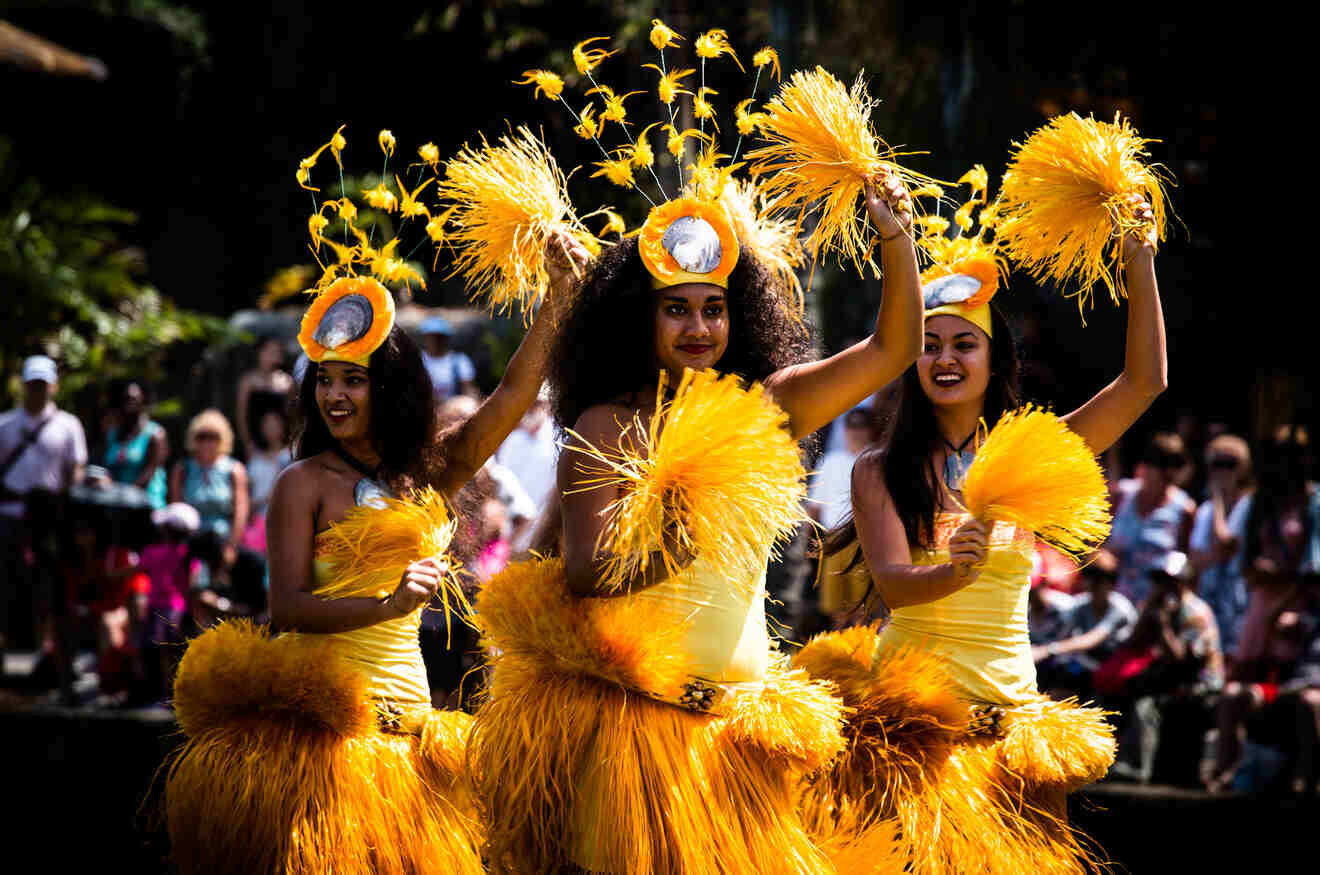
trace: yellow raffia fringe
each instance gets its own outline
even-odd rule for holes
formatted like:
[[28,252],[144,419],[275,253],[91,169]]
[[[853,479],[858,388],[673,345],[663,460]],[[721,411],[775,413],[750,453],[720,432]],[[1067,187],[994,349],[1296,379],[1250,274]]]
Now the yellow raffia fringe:
[[445,239],[458,251],[452,275],[463,273],[468,290],[475,295],[486,295],[492,312],[506,313],[516,302],[526,317],[549,286],[549,275],[544,264],[546,243],[560,231],[575,238],[594,254],[599,252],[599,242],[575,214],[566,189],[566,180],[545,144],[523,125],[514,134],[502,136],[493,147],[483,138],[480,148],[465,147],[447,165],[437,193],[449,206],[449,221],[453,228]]
[[[661,372],[655,412],[645,429],[638,417],[624,430],[617,453],[598,450],[570,429],[570,433],[582,445],[569,447],[585,457],[579,469],[589,477],[584,488],[620,488],[623,494],[606,509],[610,520],[597,547],[610,557],[601,580],[606,588],[618,589],[648,568],[654,550],[671,576],[681,569],[668,544],[674,543],[696,554],[717,558],[732,580],[758,581],[767,555],[777,541],[791,536],[802,519],[805,476],[798,449],[787,428],[788,415],[767,398],[759,383],[745,389],[737,376],[686,370],[671,398],[666,400],[666,372]],[[662,538],[666,526],[672,527],[671,539]]]
[[851,261],[860,272],[865,263],[878,272],[871,254],[874,245],[865,212],[858,209],[866,181],[885,170],[910,185],[934,181],[895,162],[899,155],[877,136],[869,119],[874,103],[860,74],[851,90],[819,66],[815,71],[797,71],[768,104],[761,131],[770,144],[748,153],[754,175],[770,174],[761,185],[776,209],[796,210],[798,229],[808,213],[819,212],[819,221],[806,242],[814,262],[822,252],[836,251],[841,261]]
[[757,182],[732,179],[724,186],[721,199],[743,251],[749,251],[769,270],[775,281],[775,287],[789,314],[800,323],[804,316],[804,302],[802,286],[797,272],[805,265],[805,254],[793,222],[775,216]]
[[1164,241],[1167,229],[1165,184],[1172,180],[1160,165],[1147,165],[1147,144],[1157,141],[1140,137],[1128,121],[1117,114],[1111,124],[1071,113],[1052,119],[1021,144],[1017,144],[1002,183],[997,241],[1007,254],[1039,280],[1051,280],[1066,287],[1076,283],[1079,310],[1089,305],[1095,283],[1103,282],[1115,304],[1127,294],[1120,254],[1122,237],[1130,232],[1143,232],[1143,223],[1136,218],[1127,198],[1137,193],[1151,204],[1158,240]]
[[478,598],[478,622],[494,655],[489,698],[479,710],[467,752],[488,834],[487,859],[492,873],[553,872],[575,865],[597,872],[734,873],[833,873],[833,869],[804,832],[795,810],[794,788],[802,775],[823,765],[840,750],[842,709],[829,684],[813,682],[781,661],[771,664],[763,690],[727,698],[719,715],[695,713],[630,691],[629,686],[668,683],[683,657],[666,651],[670,619],[653,600],[575,598],[568,595],[560,560],[514,565],[488,583]]
[[437,558],[444,569],[439,594],[447,611],[452,601],[455,607],[466,608],[467,602],[454,570],[449,566],[446,554],[457,526],[442,495],[427,486],[401,499],[384,499],[382,507],[355,507],[317,538],[317,558],[329,563],[331,572],[327,583],[317,589],[315,594],[328,598],[384,595],[394,590],[408,565],[424,558]]
[[871,665],[877,633],[868,626],[814,638],[794,660],[815,678],[834,681],[851,712],[845,731],[847,752],[805,784],[801,800],[804,822],[841,872],[878,874],[905,871],[950,875],[972,871],[993,875],[1027,872],[1082,873],[1102,867],[1097,847],[1067,824],[1065,794],[1103,775],[1114,756],[1114,740],[1101,710],[1046,699],[1008,711],[1002,738],[967,735],[968,703],[957,698],[937,656],[914,650],[891,653]]
[[979,448],[963,483],[963,499],[969,513],[983,521],[1009,521],[1035,533],[1040,539],[1073,556],[1083,556],[1109,535],[1111,518],[1106,481],[1092,451],[1086,442],[1053,413],[1029,405],[1003,415]]
[[390,734],[378,728],[375,707],[366,694],[366,681],[325,641],[313,637],[271,638],[266,630],[244,622],[224,623],[192,641],[182,661],[175,685],[175,710],[187,742],[172,758],[166,782],[165,803],[174,861],[181,873],[282,872],[291,875],[409,873],[432,870],[477,875],[483,871],[479,854],[482,838],[462,751],[472,718],[460,712],[427,711],[414,734]]

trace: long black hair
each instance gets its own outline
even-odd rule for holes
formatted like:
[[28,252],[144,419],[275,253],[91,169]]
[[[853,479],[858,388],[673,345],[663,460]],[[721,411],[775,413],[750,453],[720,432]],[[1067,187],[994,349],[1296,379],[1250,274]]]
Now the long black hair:
[[[369,429],[374,447],[381,457],[380,477],[393,488],[400,490],[425,482],[440,465],[436,440],[437,425],[431,382],[416,343],[396,324],[381,345],[372,353],[367,366],[371,399]],[[316,401],[318,363],[310,361],[303,375],[291,412],[295,458],[304,459],[332,449],[337,444],[324,421]]]
[[[885,482],[910,545],[933,546],[935,517],[942,478],[933,466],[932,453],[944,442],[937,425],[933,404],[920,384],[918,365],[914,363],[902,374],[896,407],[887,415],[882,413],[883,431],[875,449]],[[1020,406],[1019,363],[1015,340],[1007,321],[996,307],[990,305],[993,335],[990,341],[990,376],[984,400],[983,419],[991,429],[1003,414]],[[855,521],[851,516],[823,538],[823,551],[831,555],[856,541]]]
[[[566,314],[552,353],[548,373],[553,414],[560,428],[572,427],[587,408],[636,394],[655,385],[657,373],[653,357],[654,294],[634,237],[607,248],[595,263],[570,311]],[[783,367],[806,360],[809,351],[807,330],[789,316],[775,293],[774,280],[769,272],[745,247],[728,281],[727,300],[730,330],[728,348],[716,366],[723,373],[732,373],[750,381],[762,380]]]

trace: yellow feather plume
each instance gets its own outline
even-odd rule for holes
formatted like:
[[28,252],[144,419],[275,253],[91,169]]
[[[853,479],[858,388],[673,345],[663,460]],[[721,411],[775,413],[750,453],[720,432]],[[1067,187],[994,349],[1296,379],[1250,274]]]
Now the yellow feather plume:
[[769,269],[775,280],[776,290],[789,312],[796,320],[801,321],[804,314],[804,302],[802,286],[797,272],[805,265],[805,254],[793,223],[785,219],[776,218],[756,182],[732,179],[724,186],[721,202],[729,216],[736,236],[744,251],[749,251]]
[[673,526],[677,544],[700,555],[718,556],[732,579],[756,580],[775,541],[791,535],[802,518],[805,476],[796,444],[787,430],[787,414],[767,399],[759,383],[744,389],[736,376],[719,377],[714,371],[685,372],[671,400],[665,401],[666,376],[662,371],[655,413],[646,430],[637,418],[621,438],[619,454],[601,452],[573,433],[586,447],[573,447],[587,457],[580,469],[593,477],[588,488],[621,487],[624,493],[608,507],[609,521],[600,546],[611,557],[604,578],[606,587],[619,587],[649,566],[651,551],[658,551],[668,573],[678,573],[678,563],[662,536],[666,526]]
[[317,557],[329,563],[331,570],[329,581],[315,592],[322,597],[374,596],[387,594],[395,588],[408,565],[425,558],[437,558],[445,569],[440,592],[445,607],[465,608],[467,604],[455,572],[448,567],[446,554],[457,526],[442,495],[428,486],[403,499],[385,499],[383,507],[357,507],[317,537]]
[[1040,539],[1068,553],[1081,557],[1108,536],[1111,519],[1106,482],[1094,455],[1083,439],[1052,413],[1029,405],[1003,415],[980,447],[963,483],[963,498],[969,512],[982,521],[1008,521],[1034,532]]
[[1143,229],[1143,224],[1134,215],[1128,198],[1138,194],[1151,204],[1158,240],[1166,239],[1166,185],[1171,179],[1160,165],[1147,165],[1147,144],[1157,141],[1140,137],[1127,120],[1117,115],[1111,124],[1071,113],[1053,119],[1020,144],[1014,144],[1014,153],[1002,183],[997,239],[1006,253],[1038,279],[1048,279],[1068,287],[1076,282],[1080,309],[1090,302],[1094,285],[1104,283],[1116,305],[1126,291],[1120,255],[1122,235]]
[[932,181],[895,163],[898,156],[873,130],[869,115],[874,104],[860,75],[851,90],[819,66],[814,72],[797,71],[768,104],[762,130],[770,144],[749,153],[753,175],[771,174],[762,187],[778,209],[797,209],[799,228],[807,214],[819,212],[819,221],[806,243],[815,260],[822,251],[837,251],[841,260],[851,261],[859,271],[868,263],[876,271],[867,216],[857,208],[866,182],[884,169],[911,185]]
[[502,136],[494,147],[483,139],[480,148],[465,147],[448,163],[438,191],[441,200],[453,202],[451,221],[454,229],[446,239],[458,252],[452,275],[463,273],[467,287],[475,295],[486,295],[492,311],[505,313],[517,302],[526,317],[550,283],[544,261],[546,242],[559,231],[579,239],[591,252],[599,252],[599,243],[575,214],[566,189],[566,180],[544,143],[523,126],[512,135]]

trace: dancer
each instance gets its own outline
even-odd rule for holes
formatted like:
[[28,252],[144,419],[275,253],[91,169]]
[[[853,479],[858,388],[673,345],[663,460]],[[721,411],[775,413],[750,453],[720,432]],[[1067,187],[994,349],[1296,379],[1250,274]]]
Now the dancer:
[[[559,332],[550,372],[553,414],[569,436],[558,466],[560,518],[553,558],[514,565],[488,583],[477,599],[477,613],[494,660],[489,700],[478,712],[469,752],[488,833],[488,864],[496,872],[703,873],[794,873],[835,871],[804,831],[794,809],[795,782],[839,751],[840,706],[828,687],[791,670],[768,638],[764,608],[764,568],[775,537],[796,528],[804,493],[796,443],[897,376],[915,358],[920,322],[916,256],[909,234],[912,204],[898,169],[833,170],[865,202],[884,269],[884,300],[872,336],[825,361],[803,362],[805,331],[794,319],[793,228],[757,212],[756,190],[715,165],[710,142],[680,196],[653,207],[638,234],[604,250]],[[696,40],[702,57],[732,52],[720,30]],[[651,40],[662,51],[676,37],[658,21]],[[871,141],[863,112],[847,135]],[[855,200],[839,210],[851,225]]]
[[[949,239],[937,225],[924,242],[937,263],[923,274],[926,311],[924,352],[903,377],[901,398],[884,445],[862,454],[853,470],[853,520],[832,535],[827,546],[840,567],[864,563],[873,582],[866,609],[887,623],[879,633],[866,626],[818,637],[795,660],[815,677],[834,680],[854,712],[846,730],[850,749],[804,796],[804,814],[844,871],[882,871],[866,861],[870,844],[885,846],[896,836],[914,872],[1074,872],[1086,865],[1088,847],[1066,824],[1065,793],[1102,776],[1113,759],[1114,741],[1101,711],[1046,699],[1037,692],[1027,628],[1028,581],[1035,538],[1027,527],[975,518],[962,487],[989,427],[1019,407],[1018,366],[1010,327],[990,301],[1004,266],[985,237],[998,214],[999,241],[1045,237],[1039,217],[1054,203],[1041,198],[1031,213],[1006,185],[1000,202],[986,207],[984,169],[966,175],[974,196],[955,217],[964,232],[972,228],[971,210],[982,205],[980,234]],[[1124,370],[1117,379],[1062,421],[1085,445],[1082,462],[1112,445],[1166,386],[1165,336],[1154,266],[1160,187],[1126,184],[1114,196],[1097,183],[1089,193],[1096,213],[1066,226],[1046,225],[1050,237],[1093,235],[1102,247],[1114,233],[1130,298]],[[1039,445],[1018,450],[1017,466],[1041,464],[1040,490],[1069,473],[1049,470],[1051,449]],[[1022,147],[1014,172],[1026,175],[1037,137]],[[1093,121],[1076,138],[1098,140],[1114,131]],[[1092,505],[1103,509],[1102,479],[1095,476]],[[1064,191],[1076,192],[1086,174],[1078,172]]]
[[[347,252],[304,317],[299,340],[310,361],[298,390],[296,460],[275,482],[268,515],[272,619],[283,635],[241,623],[223,624],[190,644],[175,684],[175,709],[187,741],[170,766],[166,790],[167,817],[175,860],[181,872],[394,873],[481,872],[480,832],[463,766],[468,714],[433,710],[417,638],[422,607],[435,595],[462,600],[445,552],[456,526],[447,503],[497,448],[537,396],[557,308],[586,261],[587,251],[568,237],[547,248],[548,301],[510,361],[502,382],[472,417],[438,435],[430,383],[416,344],[395,324],[392,294],[373,276],[332,276],[366,265],[379,275],[390,267],[379,253],[392,251],[398,240],[373,251],[365,235]],[[346,216],[346,233],[360,233]]]

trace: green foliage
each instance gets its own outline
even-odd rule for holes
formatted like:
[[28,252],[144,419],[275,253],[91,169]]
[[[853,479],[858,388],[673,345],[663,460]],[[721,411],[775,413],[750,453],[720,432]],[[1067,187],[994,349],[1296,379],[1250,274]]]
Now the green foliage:
[[[166,348],[181,342],[214,343],[234,334],[221,319],[177,308],[165,295],[141,279],[145,269],[143,252],[121,242],[118,235],[137,220],[131,212],[115,208],[88,194],[50,194],[38,180],[21,176],[15,168],[10,143],[0,138],[0,186],[13,194],[0,203],[0,286],[6,294],[6,317],[0,324],[0,369],[16,375],[23,357],[42,350],[56,358],[61,368],[60,395],[66,398],[119,377],[133,376],[153,380],[163,376]],[[12,393],[15,385],[0,389]]]

